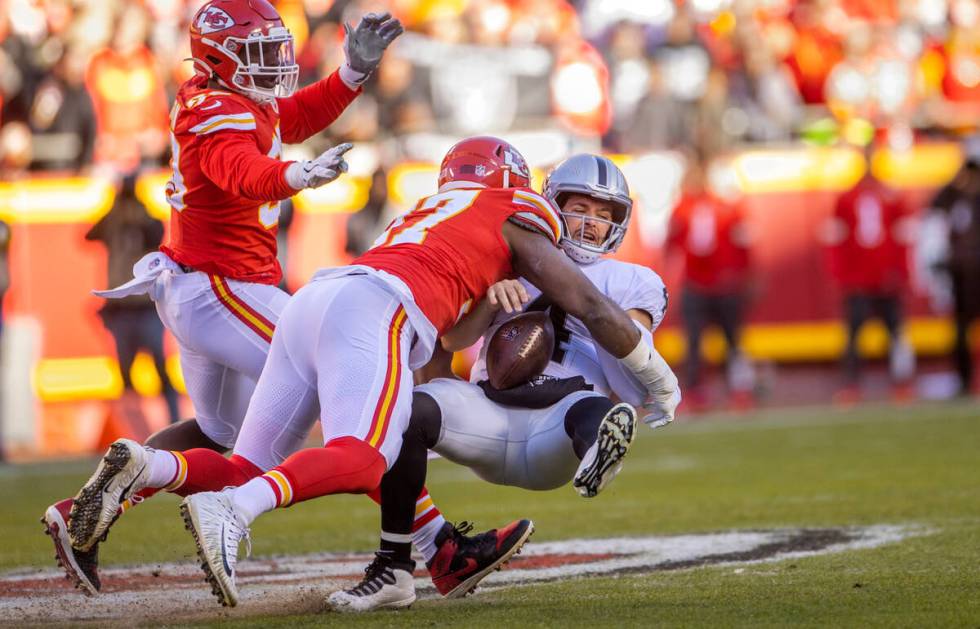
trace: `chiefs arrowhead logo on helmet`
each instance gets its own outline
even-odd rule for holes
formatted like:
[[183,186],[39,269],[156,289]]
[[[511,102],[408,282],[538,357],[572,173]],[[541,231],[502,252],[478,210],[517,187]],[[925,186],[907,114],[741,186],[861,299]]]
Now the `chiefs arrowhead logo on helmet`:
[[210,6],[203,9],[198,16],[196,24],[197,29],[203,34],[207,34],[226,29],[236,24],[229,14],[220,8],[214,6]]

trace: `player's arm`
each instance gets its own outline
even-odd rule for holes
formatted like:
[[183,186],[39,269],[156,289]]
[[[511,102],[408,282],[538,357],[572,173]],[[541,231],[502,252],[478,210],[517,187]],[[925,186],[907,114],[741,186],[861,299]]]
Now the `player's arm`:
[[275,201],[284,199],[296,194],[297,190],[290,186],[286,178],[286,170],[292,162],[284,162],[264,155],[260,150],[252,133],[234,130],[228,130],[209,134],[206,140],[201,143],[200,160],[202,172],[216,185],[223,190],[250,199],[261,201]]
[[299,91],[291,97],[279,100],[282,140],[287,143],[301,142],[329,126],[361,92],[361,86],[378,66],[385,50],[403,31],[400,22],[387,13],[381,14],[367,13],[355,29],[344,23],[345,37],[344,44],[346,63],[328,77]]
[[290,97],[278,99],[280,114],[280,130],[283,143],[289,144],[302,142],[325,129],[337,119],[362,91],[360,86],[350,87],[341,79],[339,69],[327,77],[298,91]]
[[[652,334],[663,320],[667,309],[668,295],[662,279],[649,268],[636,265],[628,265],[620,275],[625,281],[618,283],[614,289],[616,293],[610,297],[627,309],[627,313],[640,333],[644,344],[655,351],[655,347]],[[634,405],[641,405],[646,395],[646,389],[625,365],[596,344],[596,350],[600,366],[613,393],[620,399]]]
[[650,414],[645,420],[654,424],[669,423],[680,400],[680,395],[676,377],[650,343],[644,341],[643,336],[631,318],[613,301],[601,293],[573,262],[554,245],[554,241],[539,233],[530,231],[509,222],[503,225],[503,235],[511,249],[515,270],[566,312],[582,321],[596,342],[625,366],[646,389],[647,394],[643,405]]
[[485,298],[469,313],[441,338],[441,344],[444,349],[451,352],[460,351],[471,346],[487,331],[498,311],[502,309],[507,313],[519,312],[530,299],[525,287],[517,280],[507,279],[498,282],[489,287]]

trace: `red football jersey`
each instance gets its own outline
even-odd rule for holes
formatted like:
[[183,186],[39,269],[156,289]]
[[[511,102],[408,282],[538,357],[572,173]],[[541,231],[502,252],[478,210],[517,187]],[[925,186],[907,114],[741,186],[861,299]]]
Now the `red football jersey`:
[[907,255],[906,208],[899,195],[872,177],[866,175],[856,186],[842,195],[838,200],[827,238],[830,245],[830,266],[833,274],[846,291],[897,292],[905,286],[908,276]]
[[280,160],[282,143],[300,142],[328,126],[359,93],[348,88],[336,73],[275,103],[259,104],[240,94],[208,87],[205,77],[199,75],[182,84],[171,112],[172,177],[167,186],[167,199],[172,208],[170,237],[160,249],[176,261],[200,271],[240,280],[276,285],[283,275],[276,257],[276,234],[280,210],[279,201],[297,193],[285,180],[284,173],[289,163]]
[[421,199],[414,210],[395,220],[378,239],[373,248],[352,262],[388,272],[400,278],[410,289],[417,305],[441,335],[450,329],[485,293],[494,282],[513,276],[510,250],[502,234],[502,224],[508,219],[545,235],[557,246],[562,233],[562,223],[559,213],[547,199],[527,188],[463,188],[443,192]]
[[744,288],[750,265],[749,246],[744,215],[739,205],[726,203],[708,194],[692,195],[684,194],[671,216],[669,240],[671,245],[682,249],[685,254],[685,279],[700,290],[711,292],[730,292]]

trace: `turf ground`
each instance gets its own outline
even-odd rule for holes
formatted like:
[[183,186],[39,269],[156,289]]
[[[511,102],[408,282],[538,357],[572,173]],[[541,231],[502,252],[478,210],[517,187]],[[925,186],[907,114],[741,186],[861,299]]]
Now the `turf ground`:
[[[918,534],[873,548],[747,564],[731,564],[676,570],[630,571],[612,576],[561,579],[553,582],[495,588],[458,602],[425,597],[408,611],[354,617],[300,612],[309,608],[267,606],[257,615],[230,618],[217,606],[171,617],[176,624],[234,622],[238,626],[392,626],[454,623],[459,626],[694,626],[699,625],[902,626],[980,626],[980,405],[963,404],[864,407],[846,412],[826,409],[770,411],[737,418],[717,416],[677,424],[656,433],[643,429],[621,477],[597,499],[584,500],[567,487],[551,492],[529,492],[492,486],[443,460],[431,464],[429,486],[447,518],[475,521],[478,531],[518,517],[532,517],[538,529],[528,548],[547,541],[580,538],[659,536],[737,530],[850,527],[886,524],[908,527]],[[92,469],[92,461],[0,468],[0,490],[4,505],[0,526],[0,576],[53,567],[49,544],[36,521],[47,504],[74,491]],[[377,510],[364,497],[331,497],[265,516],[253,528],[253,552],[258,556],[326,551],[371,551],[377,539]],[[176,498],[164,495],[136,508],[114,528],[102,556],[103,564],[193,563],[193,545],[177,517]],[[128,623],[151,622],[134,607]],[[0,595],[0,618],[17,619],[5,607]]]

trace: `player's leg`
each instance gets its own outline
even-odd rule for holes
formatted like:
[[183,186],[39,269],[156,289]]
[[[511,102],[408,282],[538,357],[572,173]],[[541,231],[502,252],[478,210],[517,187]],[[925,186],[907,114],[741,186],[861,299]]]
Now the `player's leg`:
[[955,332],[953,352],[953,357],[960,384],[958,394],[963,395],[969,394],[972,386],[974,369],[972,352],[969,340],[970,326],[974,317],[970,307],[971,302],[975,299],[970,293],[972,288],[967,279],[967,274],[957,268],[952,271],[953,299],[953,309]]
[[889,336],[889,369],[893,384],[895,388],[894,393],[898,399],[906,399],[912,395],[911,384],[915,369],[915,353],[905,335],[903,322],[901,298],[896,295],[882,295],[877,298],[876,309],[884,324]]
[[743,314],[745,302],[742,294],[736,292],[718,296],[718,324],[727,343],[726,364],[726,377],[728,388],[732,396],[732,401],[736,408],[746,408],[752,404],[752,392],[755,386],[755,371],[749,358],[741,349]]
[[[621,471],[623,462],[636,436],[638,420],[637,411],[627,403],[615,404],[604,396],[593,395],[574,402],[564,414],[563,424],[566,433],[572,438],[576,453],[581,459],[575,471],[572,483],[582,497],[594,497],[606,487]],[[558,463],[549,463],[560,443],[550,426],[550,420],[546,414],[544,421],[540,421],[535,417],[531,427],[532,436],[528,442],[528,459],[532,477],[543,476],[544,470],[551,467],[558,468]],[[578,454],[588,438],[592,440],[584,454]]]
[[857,344],[860,330],[870,314],[870,301],[867,295],[853,293],[845,296],[844,305],[847,336],[844,358],[844,375],[847,386],[856,387],[858,383],[860,374],[860,359]]
[[[228,448],[234,444],[258,376],[267,356],[273,325],[289,297],[275,287],[228,281],[198,273],[173,275],[157,297],[157,312],[178,341],[184,379],[195,408],[198,427],[209,441]],[[227,466],[227,460],[209,449],[191,450],[182,454],[144,448],[129,440],[121,440],[111,446],[94,474],[76,496],[69,519],[69,535],[75,548],[87,551],[102,538],[115,518],[119,506],[145,488],[144,497],[160,488],[183,493],[209,488],[224,477],[237,478],[238,467],[230,468],[227,475],[215,474]],[[203,460],[193,468],[210,472],[199,476],[205,480],[202,485],[187,476],[187,458]]]
[[[402,447],[396,463],[383,479],[379,490],[370,495],[381,504],[383,530],[380,553],[408,557],[413,542],[423,555],[437,590],[446,597],[463,596],[473,590],[484,577],[502,565],[521,548],[533,531],[533,524],[528,520],[516,521],[507,526],[471,536],[466,535],[473,527],[466,523],[454,526],[446,522],[425,489],[417,493],[423,482],[428,449],[436,444],[442,432],[442,411],[433,396],[417,389],[413,396],[411,421],[403,436]],[[373,594],[358,587],[332,594],[328,601],[335,609],[346,611],[368,611],[381,607]],[[451,388],[455,382],[468,392],[473,385],[462,381],[436,380]],[[439,390],[442,385],[436,384],[429,390]],[[402,531],[412,534],[390,535]],[[480,408],[471,409],[479,414]]]
[[[240,529],[263,512],[332,493],[366,493],[377,487],[389,463],[394,463],[410,413],[412,377],[407,358],[414,333],[402,306],[391,292],[362,276],[314,282],[297,293],[284,315],[281,330],[294,361],[315,365],[319,403],[324,412],[322,419],[325,447],[302,450],[288,457],[282,464],[238,488],[219,493],[199,494],[186,499],[182,506],[204,555],[222,603],[235,604],[234,575],[228,568],[226,549],[237,545],[244,532],[223,534],[224,529]],[[395,569],[393,589],[407,590],[405,598],[390,604],[409,604],[415,598],[409,569]],[[314,314],[316,318],[293,330],[290,313],[301,310]],[[229,516],[205,505],[225,503]],[[393,573],[386,565],[384,573],[375,575],[383,581]],[[296,333],[296,343],[291,342],[290,332]]]
[[[497,484],[508,484],[508,454],[518,450],[523,437],[511,435],[511,417],[505,408],[490,401],[479,387],[462,380],[439,378],[416,388],[411,425],[405,436],[405,440],[418,439],[424,448],[434,450],[452,462],[469,467],[481,478]],[[480,580],[505,563],[522,548],[533,532],[533,523],[526,519],[515,520],[504,526],[473,535],[467,535],[473,528],[467,524],[453,526],[445,520],[430,496],[424,494],[418,501],[412,535],[414,544],[425,560],[434,584],[440,593],[448,597],[463,596],[474,589]]]
[[707,306],[705,297],[690,287],[684,287],[681,298],[681,308],[687,346],[685,361],[685,368],[687,389],[691,404],[695,406],[704,405],[704,395],[701,388],[703,365],[700,348],[702,335],[705,328],[708,313],[706,311]]
[[[182,514],[198,545],[199,554],[204,562],[205,574],[223,604],[236,605],[238,596],[234,578],[238,543],[248,535],[248,525],[262,507],[256,505],[256,492],[246,492],[233,501],[229,493],[215,491],[226,486],[242,485],[274,467],[299,448],[319,414],[315,370],[310,361],[295,361],[286,342],[288,323],[293,322],[301,334],[307,328],[302,309],[295,309],[300,319],[293,318],[288,306],[282,317],[283,324],[274,336],[268,360],[254,392],[231,459],[205,457],[200,455],[189,461],[188,478],[199,486],[217,476],[221,481],[206,488],[214,493],[204,494],[199,501],[186,501],[181,506]],[[258,492],[259,501],[265,497]]]

